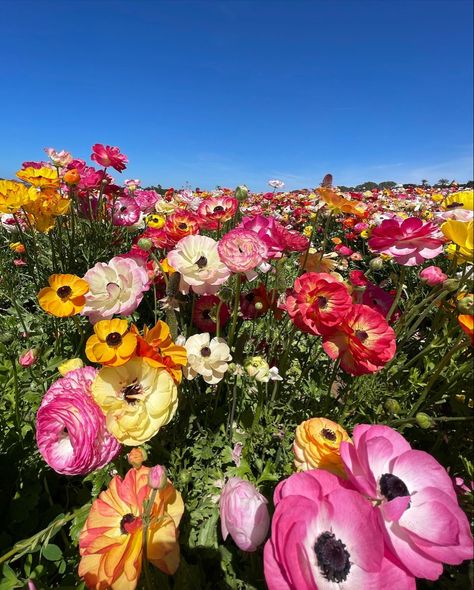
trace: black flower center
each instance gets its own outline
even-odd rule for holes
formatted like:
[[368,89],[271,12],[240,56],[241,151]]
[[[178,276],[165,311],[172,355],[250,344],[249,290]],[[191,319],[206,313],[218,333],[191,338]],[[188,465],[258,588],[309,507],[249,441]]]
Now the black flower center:
[[394,474],[387,473],[382,475],[380,479],[380,490],[383,496],[389,501],[401,496],[409,496],[410,494],[406,485],[403,481]]
[[255,294],[253,292],[249,292],[249,293],[245,295],[245,299],[249,302],[252,302],[255,298]]
[[205,357],[209,357],[211,354],[211,349],[208,347],[203,347],[201,350],[201,356]]
[[452,209],[457,208],[463,206],[463,204],[464,203],[454,202],[452,203],[445,208],[448,209]]
[[224,211],[224,207],[220,205],[219,205],[215,207],[214,208],[214,212],[220,212]]
[[357,337],[359,341],[364,342],[368,337],[368,335],[366,331],[360,330],[356,330],[355,332],[355,336]]
[[178,225],[179,229],[185,230],[186,228],[187,230],[187,224],[185,223],[181,223]]
[[340,540],[335,538],[334,534],[327,531],[319,536],[314,546],[314,550],[316,554],[318,565],[323,576],[329,581],[339,583],[346,580],[351,567],[350,560],[350,555],[346,548],[346,545]]
[[59,288],[58,288],[56,292],[59,297],[63,300],[67,299],[71,294],[72,292],[72,288],[66,285]]
[[126,525],[131,524],[136,518],[133,514],[129,513],[124,516],[123,517],[120,522],[120,529],[122,534],[128,534],[128,532],[126,529]]
[[207,259],[205,256],[201,256],[196,262],[195,264],[200,268],[204,268],[207,264]]
[[324,309],[327,307],[328,300],[326,297],[322,296],[318,296],[317,299],[317,304],[319,308]]
[[321,432],[322,436],[328,440],[332,441],[336,441],[336,435],[334,431],[330,429],[326,428],[323,428]]
[[106,340],[106,344],[111,347],[115,346],[119,346],[122,342],[122,337],[120,333],[116,332],[112,332],[107,335]]
[[136,397],[140,394],[142,390],[140,385],[137,383],[132,383],[122,389],[123,399],[128,403],[132,405],[138,401]]
[[202,313],[202,317],[207,320],[207,319],[211,319],[210,313],[210,309],[204,309]]

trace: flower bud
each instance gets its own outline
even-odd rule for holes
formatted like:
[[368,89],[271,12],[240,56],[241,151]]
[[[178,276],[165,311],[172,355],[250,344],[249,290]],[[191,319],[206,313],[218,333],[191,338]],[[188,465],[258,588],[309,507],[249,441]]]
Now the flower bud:
[[153,489],[160,490],[165,488],[167,484],[167,472],[165,467],[160,465],[156,465],[149,470],[148,477],[148,485]]
[[465,315],[474,315],[474,294],[468,294],[457,302],[457,309],[460,314]]
[[390,414],[399,414],[400,410],[401,410],[400,405],[397,400],[396,400],[392,398],[388,398],[390,399],[387,399],[384,405],[386,412]]
[[369,263],[369,267],[373,270],[381,270],[383,266],[384,262],[382,258],[378,257],[371,259]]
[[244,185],[240,185],[235,189],[235,193],[234,194],[236,199],[240,201],[247,199],[249,192],[248,193],[248,188]]
[[421,412],[418,412],[415,417],[418,424],[422,429],[428,429],[432,427],[433,426],[433,422],[430,416],[425,413]]
[[444,289],[450,292],[456,291],[459,287],[459,281],[456,279],[446,279],[443,283],[443,289]]
[[263,303],[259,301],[257,301],[254,306],[257,311],[259,311],[263,309]]
[[178,479],[180,483],[180,484],[185,485],[189,484],[192,478],[191,479],[191,474],[189,470],[185,469],[179,473]]
[[143,463],[147,458],[147,454],[145,450],[140,447],[133,448],[128,454],[127,458],[130,465],[136,469],[140,469]]
[[66,361],[59,365],[58,370],[60,374],[64,377],[68,372],[78,369],[83,368],[84,364],[80,358],[73,358]]
[[147,238],[140,238],[137,243],[138,247],[141,249],[145,251],[149,251],[153,248],[153,243],[151,239]]
[[19,364],[23,367],[29,367],[35,364],[38,358],[37,351],[37,350],[33,348],[22,354],[19,358]]
[[257,381],[262,382],[267,382],[269,378],[270,367],[264,358],[259,356],[255,356],[247,359],[244,363],[244,368],[249,376]]

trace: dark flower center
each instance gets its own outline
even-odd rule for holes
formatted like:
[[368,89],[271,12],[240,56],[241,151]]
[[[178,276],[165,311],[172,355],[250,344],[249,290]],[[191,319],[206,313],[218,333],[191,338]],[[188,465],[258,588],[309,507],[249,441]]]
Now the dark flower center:
[[336,435],[334,431],[330,429],[326,428],[324,428],[321,432],[321,433],[325,439],[332,441],[336,441]]
[[119,346],[122,342],[122,336],[117,332],[113,332],[109,334],[108,334],[106,338],[106,342],[108,346]]
[[195,264],[200,268],[204,268],[207,264],[207,259],[205,256],[201,256],[196,262]]
[[317,304],[319,308],[323,309],[327,307],[328,300],[326,297],[322,296],[318,296],[317,299]]
[[72,291],[71,287],[67,286],[63,286],[58,289],[57,290],[56,292],[59,297],[64,300],[68,298],[71,295]]
[[394,474],[387,473],[382,475],[380,479],[380,490],[383,496],[389,501],[402,496],[409,496],[410,494],[406,485],[403,481]]
[[142,390],[140,384],[136,383],[132,383],[122,389],[123,399],[128,403],[132,405],[137,402],[136,396],[140,394]]
[[210,312],[209,308],[202,311],[202,317],[207,320],[207,319],[211,319]]
[[245,299],[249,302],[252,302],[255,298],[255,294],[253,292],[249,292],[249,293],[245,295]]
[[464,203],[454,202],[452,203],[445,208],[448,209],[452,209],[457,208],[463,206],[463,204]]
[[214,212],[220,212],[224,211],[224,207],[220,205],[219,205],[215,207],[214,208]]
[[120,212],[125,212],[127,209],[127,207],[125,206],[121,206],[120,208]]
[[123,517],[120,522],[120,529],[122,534],[128,534],[127,525],[129,525],[134,522],[136,517],[133,514],[129,513],[124,516]]
[[209,357],[211,354],[211,349],[208,347],[203,347],[201,350],[201,356],[205,357]]
[[340,540],[335,538],[334,534],[327,531],[319,536],[315,544],[314,549],[317,559],[318,565],[323,576],[329,581],[339,583],[346,580],[351,567],[349,554],[344,543]]
[[368,335],[366,331],[360,330],[356,330],[355,332],[355,336],[362,342],[364,342],[368,337]]
[[178,225],[179,229],[185,230],[186,228],[187,230],[187,224],[185,223],[181,223]]

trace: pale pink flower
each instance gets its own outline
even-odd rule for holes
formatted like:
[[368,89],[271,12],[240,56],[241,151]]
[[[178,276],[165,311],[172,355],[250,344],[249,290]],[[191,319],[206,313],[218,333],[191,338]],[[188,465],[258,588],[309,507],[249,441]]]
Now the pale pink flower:
[[248,230],[236,228],[223,236],[218,244],[218,251],[221,261],[232,271],[236,273],[245,273],[253,270],[263,262],[267,257],[267,248],[264,242],[258,236],[255,232]]
[[58,152],[53,148],[45,148],[44,150],[50,158],[54,165],[60,167],[64,167],[68,165],[73,159],[72,155],[68,152],[64,150]]
[[29,349],[28,351],[22,354],[19,358],[19,364],[23,367],[29,367],[35,364],[38,358],[36,349]]
[[419,274],[420,279],[424,282],[430,286],[434,286],[443,283],[448,277],[439,267],[435,266],[429,266],[422,270]]
[[270,521],[266,498],[258,492],[254,485],[237,477],[233,477],[228,480],[222,492],[220,499],[221,530],[224,541],[229,534],[240,549],[249,552],[255,551],[264,541],[268,532]]

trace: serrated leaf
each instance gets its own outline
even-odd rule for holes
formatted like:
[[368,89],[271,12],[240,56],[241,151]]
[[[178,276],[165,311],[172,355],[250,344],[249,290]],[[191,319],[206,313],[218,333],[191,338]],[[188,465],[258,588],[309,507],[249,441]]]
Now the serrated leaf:
[[217,547],[217,522],[219,518],[219,513],[217,508],[210,517],[206,520],[202,526],[201,526],[196,544],[197,546],[206,547]]

